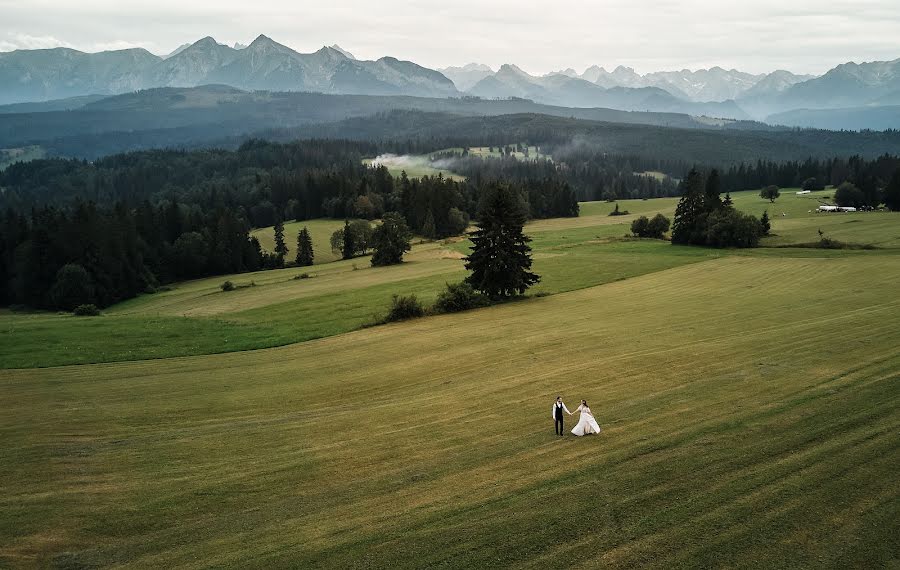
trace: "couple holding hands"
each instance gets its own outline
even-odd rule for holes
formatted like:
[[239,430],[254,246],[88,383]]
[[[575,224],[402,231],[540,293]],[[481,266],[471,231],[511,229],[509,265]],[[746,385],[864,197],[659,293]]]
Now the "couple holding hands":
[[[581,403],[575,412],[580,412],[580,418],[578,424],[570,431],[577,436],[581,436],[591,434],[599,434],[600,428],[592,414],[585,400],[581,400]],[[553,405],[552,412],[552,416],[555,422],[555,433],[560,436],[564,435],[564,431],[563,411],[567,414],[572,415],[563,402],[559,395]]]

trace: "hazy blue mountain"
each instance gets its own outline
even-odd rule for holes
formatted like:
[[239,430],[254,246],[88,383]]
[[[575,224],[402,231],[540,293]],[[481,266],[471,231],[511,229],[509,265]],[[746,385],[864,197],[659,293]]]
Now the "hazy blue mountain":
[[82,108],[88,104],[108,98],[108,95],[85,95],[73,97],[39,102],[17,103],[4,105],[0,105],[0,114],[38,113],[56,111],[68,111]]
[[[514,65],[506,63],[494,74],[484,78],[467,91],[471,94],[486,98],[499,98],[518,97],[545,104],[573,107],[602,107],[630,111],[643,111],[684,113],[736,119],[744,119],[748,116],[732,101],[709,103],[701,103],[684,100],[659,87],[625,87],[618,85],[607,88],[566,72],[558,72],[539,77],[530,75]],[[640,77],[628,68],[618,68],[609,75],[624,80],[634,76]]]
[[160,62],[161,58],[139,48],[89,54],[66,48],[19,50],[0,54],[0,104],[50,100],[90,94],[112,94],[133,90],[140,87],[140,73]]
[[470,63],[460,67],[449,67],[438,70],[453,82],[458,90],[462,91],[466,91],[470,89],[477,83],[483,79],[495,73],[491,68],[485,65],[476,63]]
[[189,87],[204,83],[211,72],[231,62],[239,52],[230,47],[220,44],[210,37],[205,37],[172,56],[167,58],[148,68],[140,75],[139,88],[146,88],[160,86]]
[[0,104],[47,100],[92,94],[113,94],[158,87],[190,87],[208,84],[225,84],[244,89],[283,91],[315,91],[327,93],[396,94],[443,97],[459,94],[452,82],[440,73],[415,64],[387,57],[374,61],[360,61],[338,47],[325,47],[313,53],[303,55],[262,35],[247,46],[228,47],[209,37],[178,49],[163,59],[140,49],[89,54],[67,49],[17,51],[0,54]]
[[[773,89],[754,88],[739,99],[739,104],[753,116],[759,118],[795,111],[834,109],[840,111],[835,116],[835,123],[846,124],[853,117],[858,117],[863,122],[843,128],[870,128],[871,118],[882,114],[862,114],[849,110],[862,107],[900,104],[900,59],[891,61],[857,64],[852,62],[839,65],[822,76],[792,83],[788,85],[780,85],[779,80],[785,77],[777,72],[772,74]],[[814,117],[817,122],[825,121],[823,113],[809,114],[785,115],[795,117]]]
[[866,129],[873,130],[900,129],[900,105],[886,105],[880,106],[833,109],[806,109],[794,110],[771,115],[766,119],[770,124],[800,127],[834,130],[861,130]]
[[176,55],[180,53],[191,46],[191,44],[190,43],[186,43],[181,45],[177,48],[171,52],[163,56],[161,56],[165,59],[169,58]]
[[820,77],[793,85],[787,89],[778,97],[777,104],[784,108],[835,108],[865,105],[900,90],[900,58],[892,61],[885,61],[857,64],[852,62],[839,65]]

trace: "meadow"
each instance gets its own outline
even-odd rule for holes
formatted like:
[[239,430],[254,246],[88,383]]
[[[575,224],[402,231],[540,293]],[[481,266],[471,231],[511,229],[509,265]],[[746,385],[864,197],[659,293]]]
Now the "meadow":
[[[757,251],[718,251],[623,238],[634,216],[674,212],[675,199],[619,202],[630,215],[611,217],[612,203],[583,203],[581,217],[529,223],[542,296],[469,312],[359,329],[398,292],[432,300],[445,282],[461,279],[466,240],[418,243],[403,266],[371,269],[366,258],[316,265],[309,279],[296,279],[298,268],[229,277],[254,286],[226,293],[218,288],[224,277],[194,281],[117,305],[93,320],[53,314],[0,313],[0,556],[0,565],[75,567],[524,567],[571,566],[688,568],[893,567],[900,561],[900,494],[895,475],[900,453],[900,297],[900,227],[896,213],[814,214],[814,204],[828,194],[797,196],[787,190],[773,206],[751,192],[733,194],[737,206],[756,214],[768,208],[775,234]],[[557,393],[572,407],[586,397],[605,432],[597,437],[556,439],[547,410]],[[871,251],[779,247],[816,240],[819,230],[836,239],[879,246]]]
[[[294,268],[209,278],[181,283],[152,295],[144,295],[107,309],[101,319],[85,319],[56,313],[0,313],[0,369],[123,361],[240,351],[278,346],[350,332],[378,319],[386,310],[393,294],[414,294],[428,304],[448,282],[458,281],[465,276],[462,259],[470,247],[467,240],[454,239],[432,242],[418,240],[404,265],[372,269],[367,257],[330,262],[310,268]],[[663,241],[623,239],[632,220],[640,215],[673,214],[678,199],[622,200],[618,206],[629,215],[609,216],[615,204],[604,202],[582,203],[580,217],[530,221],[527,227],[534,250],[534,266],[543,279],[532,293],[552,294],[594,286],[722,256],[784,256],[788,257],[893,256],[900,247],[900,229],[893,214],[880,212],[849,214],[818,214],[810,212],[828,192],[799,196],[787,191],[773,206],[753,192],[734,193],[735,206],[758,215],[767,209],[773,217],[773,236],[763,242],[775,246],[816,241],[819,227],[834,239],[878,244],[879,250],[855,252],[773,248],[750,251],[733,251],[673,246]],[[286,224],[285,237],[293,253],[296,230],[305,225],[311,230],[318,261],[336,258],[327,241],[332,231],[343,225],[338,220],[314,220]],[[271,227],[254,231],[266,250],[274,246]],[[226,280],[248,287],[224,293],[219,286]],[[309,273],[310,279],[296,279],[301,273]]]

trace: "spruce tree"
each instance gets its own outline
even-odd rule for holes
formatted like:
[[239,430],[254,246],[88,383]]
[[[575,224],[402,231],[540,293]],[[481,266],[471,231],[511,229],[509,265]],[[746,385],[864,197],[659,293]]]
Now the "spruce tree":
[[278,260],[277,263],[278,267],[283,266],[285,256],[286,256],[289,250],[284,239],[284,224],[279,218],[274,225],[274,239],[275,243],[274,252]]
[[704,200],[704,210],[707,212],[711,212],[720,209],[723,205],[720,195],[720,186],[721,186],[719,174],[716,169],[712,169],[709,174],[706,181]]
[[351,229],[349,220],[345,220],[345,225],[343,231],[343,242],[342,255],[343,259],[350,259],[354,257],[355,251],[354,237],[353,232]]
[[297,243],[297,249],[296,264],[299,266],[309,266],[313,265],[314,255],[312,240],[307,227],[303,227],[298,234]]
[[403,254],[410,250],[412,234],[401,214],[394,212],[388,212],[383,217],[383,222],[373,232],[372,239],[374,251],[371,260],[372,266],[383,266],[402,263]]
[[505,184],[495,183],[487,188],[479,211],[478,228],[471,236],[472,252],[466,259],[465,268],[472,272],[465,280],[472,286],[495,300],[523,294],[527,288],[539,281],[540,277],[530,271],[532,265],[530,239],[523,232],[526,215],[521,199]]
[[422,230],[422,234],[426,237],[430,239],[434,239],[437,235],[434,217],[431,209],[429,209],[426,215]]
[[733,205],[733,201],[730,195],[730,192],[726,192],[726,195],[722,203],[724,207],[732,207]]
[[704,181],[703,177],[696,169],[692,169],[684,182],[684,193],[677,206],[672,227],[672,244],[701,244],[705,242],[706,218],[704,209],[705,195]]
[[762,215],[760,219],[760,224],[762,231],[762,235],[769,235],[771,227],[770,219],[766,210]]

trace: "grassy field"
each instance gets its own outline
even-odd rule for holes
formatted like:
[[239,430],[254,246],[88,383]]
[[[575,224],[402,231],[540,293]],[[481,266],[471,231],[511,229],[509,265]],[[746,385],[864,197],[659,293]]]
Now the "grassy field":
[[[318,219],[299,222],[284,223],[284,230],[285,240],[289,249],[288,260],[292,260],[296,257],[297,243],[297,236],[302,227],[307,227],[310,233],[313,244],[315,265],[329,263],[340,259],[340,254],[332,251],[330,245],[330,238],[334,231],[343,228],[344,222],[340,220],[326,219]],[[260,241],[263,249],[270,252],[274,251],[274,227],[256,229],[250,233]]]
[[[468,252],[469,242],[462,240],[417,244],[402,266],[372,269],[367,258],[321,264],[309,269],[288,269],[210,278],[177,284],[169,291],[146,295],[109,308],[101,318],[87,319],[53,313],[0,313],[0,369],[136,360],[219,353],[264,348],[317,339],[356,330],[385,312],[392,294],[414,294],[429,303],[447,282],[457,281],[465,275],[461,257]],[[809,214],[818,196],[799,196],[787,191],[773,206],[752,192],[734,194],[736,206],[759,215],[765,208],[780,213],[772,219],[774,236],[763,241],[769,246],[818,240],[817,228],[822,227],[831,238],[878,244],[882,249],[870,252],[781,249],[762,249],[751,251],[722,251],[672,246],[664,241],[621,239],[637,215],[673,214],[677,199],[619,201],[620,209],[632,212],[626,216],[608,216],[615,204],[600,202],[582,203],[580,217],[533,221],[526,230],[533,238],[535,268],[543,280],[532,292],[550,294],[595,286],[723,256],[786,257],[882,257],[900,254],[900,226],[894,213]],[[335,258],[321,254],[332,231],[342,225],[340,221],[315,220],[286,226],[286,235],[293,250],[293,236],[302,224],[311,229],[319,261]],[[225,293],[218,286],[227,279],[239,285],[256,285]],[[256,232],[265,247],[271,247],[271,228]],[[312,274],[311,279],[294,279],[303,271]]]
[[[422,319],[274,349],[163,360],[0,372],[0,565],[31,566],[457,568],[571,566],[625,568],[643,567],[860,568],[896,567],[900,553],[900,493],[895,476],[900,454],[900,298],[896,297],[900,256],[863,254],[838,257],[723,256],[567,293],[457,315]],[[546,411],[557,393],[571,406],[586,397],[604,430],[600,437],[557,439]]]

